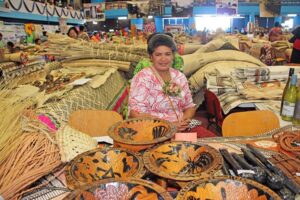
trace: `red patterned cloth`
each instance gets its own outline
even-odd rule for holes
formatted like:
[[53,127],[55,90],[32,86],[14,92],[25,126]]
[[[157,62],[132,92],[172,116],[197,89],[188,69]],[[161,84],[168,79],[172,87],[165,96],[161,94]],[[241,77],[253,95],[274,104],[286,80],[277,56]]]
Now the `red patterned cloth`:
[[197,132],[197,138],[213,137],[217,137],[218,136],[214,133],[201,126],[198,126],[193,128],[188,132]]
[[152,33],[156,32],[155,24],[152,22],[153,23],[145,24],[144,25],[144,33]]

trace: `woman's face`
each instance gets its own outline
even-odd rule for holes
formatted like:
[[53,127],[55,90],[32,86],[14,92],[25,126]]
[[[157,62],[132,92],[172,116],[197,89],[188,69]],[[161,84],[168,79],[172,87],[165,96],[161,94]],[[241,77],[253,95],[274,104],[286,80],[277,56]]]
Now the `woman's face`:
[[167,71],[172,66],[173,62],[173,54],[172,49],[166,46],[160,46],[156,48],[150,57],[153,64],[153,67],[158,71]]
[[77,32],[76,34],[75,30],[70,30],[69,35],[69,37],[76,39],[77,37]]

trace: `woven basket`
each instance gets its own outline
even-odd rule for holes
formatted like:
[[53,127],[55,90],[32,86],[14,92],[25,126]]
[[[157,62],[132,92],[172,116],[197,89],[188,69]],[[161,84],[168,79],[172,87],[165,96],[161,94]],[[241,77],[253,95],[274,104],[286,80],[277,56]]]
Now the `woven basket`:
[[210,176],[222,167],[223,161],[222,157],[219,152],[215,149],[209,146],[198,143],[194,143],[179,141],[174,141],[172,142],[167,142],[156,146],[146,151],[143,155],[144,162],[146,167],[153,173],[161,177],[178,181],[189,181],[198,179],[204,177]]
[[134,151],[140,151],[148,148],[158,143],[164,142],[164,141],[168,140],[174,136],[176,129],[174,125],[169,122],[160,119],[146,118],[135,118],[133,119],[125,120],[114,125],[109,129],[109,136],[113,138],[115,146],[119,146],[130,149]]
[[76,157],[70,162],[66,168],[66,178],[68,186],[70,189],[78,188],[85,184],[91,184],[97,181],[104,179],[111,178],[130,177],[134,177],[141,178],[145,173],[145,169],[142,160],[141,156],[137,153],[124,149],[112,148],[107,149],[97,149],[85,152],[81,154]]
[[181,189],[177,197],[177,200],[200,199],[226,199],[243,200],[266,199],[280,200],[281,198],[273,191],[267,187],[261,184],[251,180],[238,177],[221,176],[223,177],[218,177],[206,178],[195,181],[190,183],[185,187]]
[[80,190],[75,191],[63,199],[67,200],[71,200],[75,199],[88,200],[96,199],[101,200],[116,199],[120,200],[131,199],[168,200],[173,200],[169,193],[162,187],[151,182],[135,178],[125,178],[123,179],[106,179],[89,186],[84,186],[80,188]]

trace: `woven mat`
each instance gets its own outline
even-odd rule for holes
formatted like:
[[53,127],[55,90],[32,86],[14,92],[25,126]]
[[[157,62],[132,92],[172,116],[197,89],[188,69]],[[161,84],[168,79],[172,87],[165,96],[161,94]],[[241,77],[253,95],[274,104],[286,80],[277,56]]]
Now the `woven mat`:
[[195,72],[189,79],[190,86],[193,92],[197,92],[205,87],[204,82],[205,73],[209,73],[217,71],[218,74],[223,75],[230,75],[232,71],[233,72],[236,67],[244,66],[250,68],[255,67],[259,67],[255,64],[242,61],[218,61],[210,63],[209,63],[204,66]]
[[182,57],[184,61],[184,74],[188,76],[192,75],[193,73],[202,68],[207,64],[219,61],[241,61],[245,62],[252,63],[258,66],[264,66],[266,65],[257,59],[243,52],[232,50],[218,50],[220,51],[216,51],[207,53],[196,53],[182,56]]
[[36,61],[38,62],[35,62],[24,65],[13,66],[2,70],[4,80],[7,82],[15,78],[24,76],[31,73],[42,70],[44,69],[44,65],[45,63],[40,61]]
[[126,90],[126,84],[125,80],[117,70],[116,72],[111,75],[103,85],[95,89],[94,89],[87,85],[82,86],[74,89],[69,92],[65,97],[58,101],[49,103],[45,105],[45,107],[38,109],[37,112],[40,115],[45,115],[54,123],[57,128],[66,123],[69,117],[70,113],[77,110],[89,109],[108,110],[112,110],[125,90]]
[[[21,199],[24,200],[47,200],[57,198],[64,195],[69,193],[69,191],[66,186],[64,174],[62,174],[59,176],[55,173],[50,173],[50,174],[40,179],[34,183],[31,187],[37,187],[37,189],[27,193],[25,193]],[[43,185],[42,188],[38,186]]]

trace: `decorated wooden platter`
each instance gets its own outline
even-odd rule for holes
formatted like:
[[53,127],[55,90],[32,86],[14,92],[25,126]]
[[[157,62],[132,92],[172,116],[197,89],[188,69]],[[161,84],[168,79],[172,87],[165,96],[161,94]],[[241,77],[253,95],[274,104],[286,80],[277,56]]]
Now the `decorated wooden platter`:
[[215,149],[207,145],[196,143],[187,142],[179,141],[174,141],[172,142],[167,142],[155,146],[144,153],[143,157],[145,165],[150,171],[158,176],[179,181],[189,181],[201,178],[201,177],[210,176],[222,167],[223,161],[221,154]]
[[139,179],[135,178],[123,178],[121,179],[106,179],[93,184],[88,186],[83,186],[79,189],[73,192],[66,197],[65,200],[108,200],[151,200],[174,200],[170,195],[165,189],[158,185],[152,182]]
[[112,126],[109,130],[109,136],[113,138],[115,146],[119,146],[139,151],[148,148],[153,145],[159,143],[166,141],[173,137],[176,132],[175,126],[169,122],[164,120],[151,118],[134,118],[119,122]]
[[245,200],[280,200],[281,198],[273,191],[267,187],[261,184],[251,180],[238,177],[220,176],[222,177],[218,177],[206,178],[202,179],[191,182],[185,187],[181,189],[177,196],[177,200],[205,200],[209,199],[220,200],[224,199]]
[[97,149],[85,152],[81,154],[76,157],[70,162],[66,168],[66,178],[68,187],[72,189],[77,188],[85,184],[91,184],[97,181],[104,179],[110,178],[131,177],[135,177],[140,178],[144,175],[145,171],[143,161],[139,153],[133,152],[129,150],[117,148],[110,148],[106,149]]

